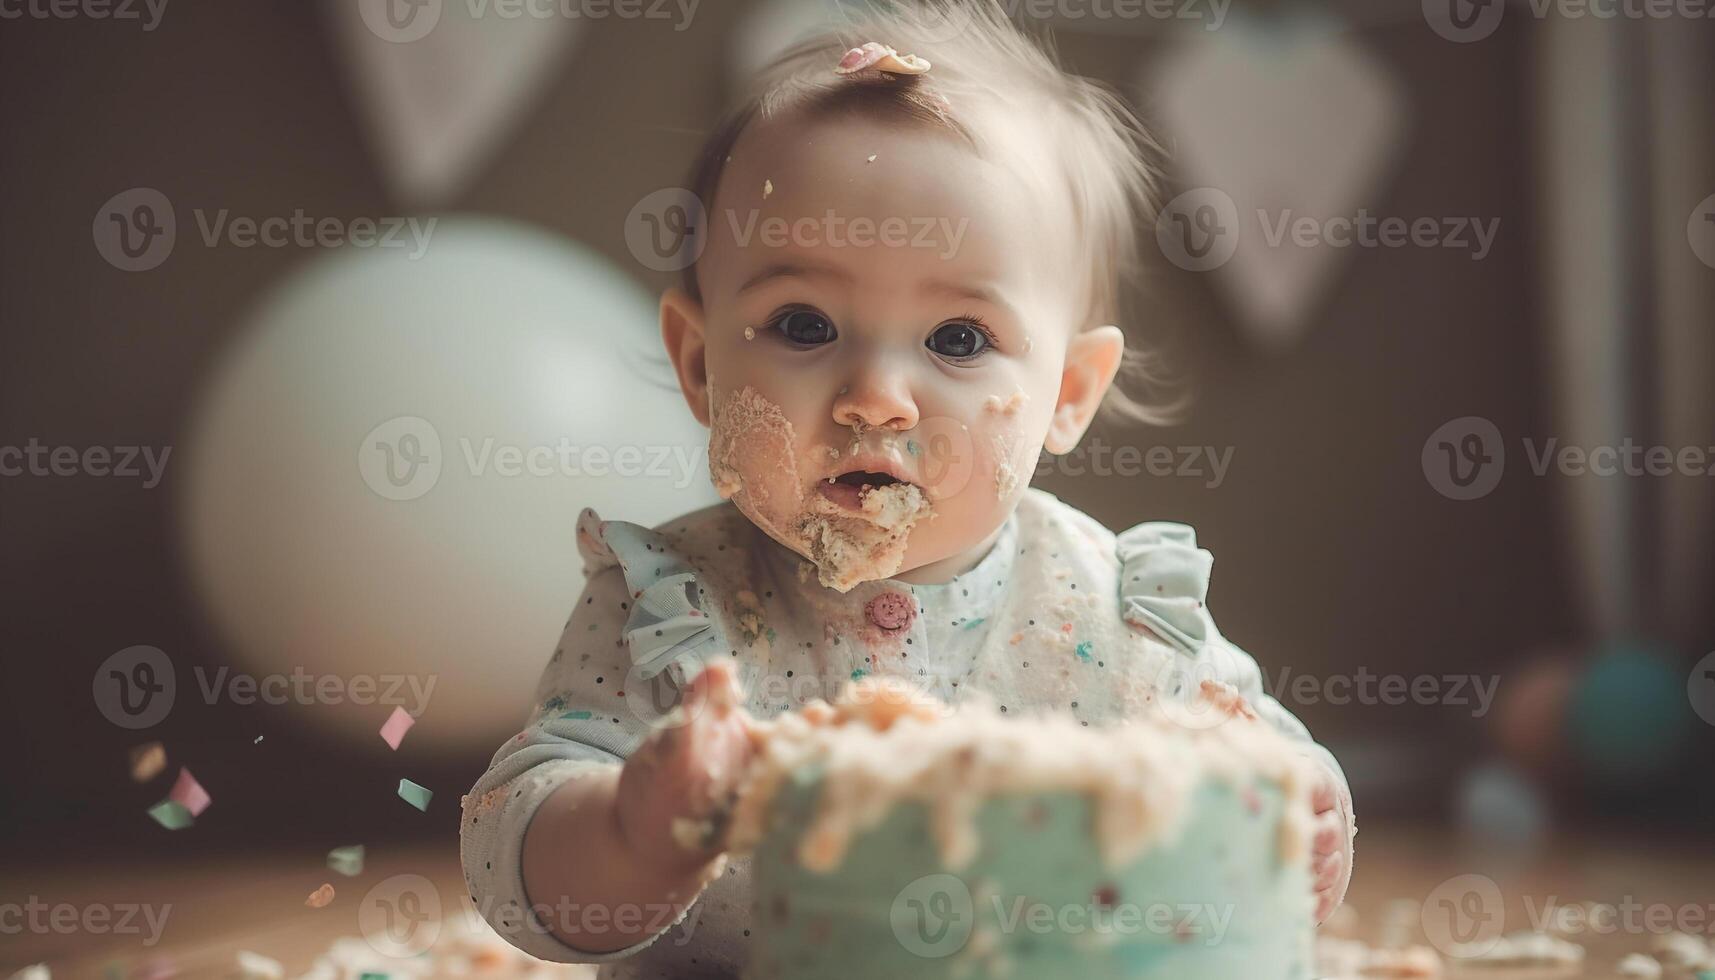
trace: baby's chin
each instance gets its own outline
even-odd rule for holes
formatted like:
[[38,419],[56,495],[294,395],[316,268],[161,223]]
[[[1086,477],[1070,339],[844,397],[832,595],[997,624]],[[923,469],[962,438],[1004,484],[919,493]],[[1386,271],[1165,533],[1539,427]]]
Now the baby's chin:
[[812,563],[801,568],[801,576],[807,581],[812,565],[819,583],[844,594],[862,582],[894,577],[905,569],[913,533],[922,523],[935,519],[934,506],[920,488],[912,484],[898,483],[864,490],[854,506],[813,491],[801,494],[796,508],[790,513],[772,513],[753,499],[742,484],[731,497],[735,505],[766,534]]

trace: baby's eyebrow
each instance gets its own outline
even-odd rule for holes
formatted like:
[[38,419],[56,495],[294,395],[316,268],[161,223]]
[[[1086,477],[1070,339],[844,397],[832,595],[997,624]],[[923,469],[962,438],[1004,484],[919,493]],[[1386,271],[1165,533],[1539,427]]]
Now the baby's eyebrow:
[[834,279],[849,286],[853,281],[852,274],[840,267],[815,263],[796,262],[771,264],[750,277],[738,288],[737,293],[742,294],[773,279],[796,277],[812,278],[817,277]]
[[939,279],[930,279],[923,282],[920,288],[924,293],[937,293],[984,303],[1004,309],[1014,316],[1018,316],[1018,310],[997,288],[988,284],[971,284]]

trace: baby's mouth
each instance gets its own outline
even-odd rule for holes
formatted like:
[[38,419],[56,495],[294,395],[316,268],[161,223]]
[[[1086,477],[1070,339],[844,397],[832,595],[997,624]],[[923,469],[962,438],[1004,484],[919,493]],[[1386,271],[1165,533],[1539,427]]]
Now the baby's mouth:
[[854,470],[839,475],[829,480],[820,481],[819,489],[824,497],[848,510],[861,511],[863,497],[870,491],[906,482],[888,473],[860,470]]

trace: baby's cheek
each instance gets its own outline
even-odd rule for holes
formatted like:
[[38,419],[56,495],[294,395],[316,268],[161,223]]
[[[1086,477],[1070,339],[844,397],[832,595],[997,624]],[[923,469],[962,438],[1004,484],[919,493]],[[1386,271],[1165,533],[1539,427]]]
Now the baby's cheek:
[[984,399],[978,429],[982,433],[981,454],[984,489],[996,502],[1010,502],[1028,485],[1041,451],[1042,438],[1046,428],[1046,420],[1039,418],[1039,407],[1021,387],[1007,394],[991,394]]
[[969,426],[955,418],[944,416],[931,416],[919,420],[918,424],[903,435],[904,451],[921,487],[932,502],[937,503],[957,498],[967,490],[983,466],[977,438]]
[[801,508],[803,484],[799,472],[795,431],[781,407],[748,385],[736,391],[721,391],[714,396],[710,440],[710,476],[719,495],[733,500],[751,519],[766,529],[784,529]]

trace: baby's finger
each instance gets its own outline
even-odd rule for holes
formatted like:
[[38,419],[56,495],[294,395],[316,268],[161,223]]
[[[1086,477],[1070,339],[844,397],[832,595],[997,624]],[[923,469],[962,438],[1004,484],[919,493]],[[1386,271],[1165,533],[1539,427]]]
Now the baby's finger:
[[1312,810],[1318,814],[1335,809],[1338,805],[1338,789],[1332,774],[1325,767],[1317,764],[1318,777],[1312,785],[1311,794]]
[[1339,881],[1343,870],[1343,855],[1330,855],[1318,861],[1315,867],[1315,873],[1314,886],[1317,891],[1333,888]]
[[1315,913],[1315,922],[1319,925],[1328,919],[1336,908],[1337,898],[1332,890],[1318,892]]
[[1315,830],[1312,842],[1312,853],[1318,855],[1332,854],[1337,853],[1341,850],[1340,834],[1341,828],[1335,823],[1324,823]]

